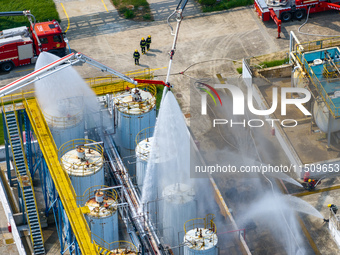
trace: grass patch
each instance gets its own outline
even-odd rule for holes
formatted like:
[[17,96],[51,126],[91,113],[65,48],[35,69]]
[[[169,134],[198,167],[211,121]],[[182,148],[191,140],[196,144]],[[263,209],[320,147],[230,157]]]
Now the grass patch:
[[111,0],[113,4],[116,8],[120,14],[122,16],[128,19],[132,19],[136,21],[151,21],[153,20],[153,16],[152,16],[149,4],[146,0]]
[[[285,64],[287,64],[289,62],[289,58],[283,58],[285,59],[278,60],[264,61],[257,65],[258,66],[262,68],[268,68],[278,66]],[[237,68],[236,69],[239,74],[242,74],[242,69],[243,71],[242,67],[239,67]]]
[[278,66],[285,64],[289,62],[289,59],[287,58],[280,60],[265,61],[260,63],[261,66],[263,66],[263,68],[267,68],[271,67]]
[[157,85],[156,87],[157,91],[156,98],[156,109],[158,112],[160,105],[161,101],[164,88],[164,86],[162,85]]
[[[56,9],[55,4],[53,0],[41,0],[37,1],[29,0],[17,0],[13,1],[5,0],[0,0],[0,12],[18,11],[29,10],[35,17],[37,22],[42,22],[54,19],[60,21],[59,15]],[[22,26],[29,26],[29,22],[27,18],[23,16],[12,16],[10,17],[0,17],[0,30],[2,30]]]
[[219,1],[213,0],[197,0],[202,6],[202,8],[203,12],[207,12],[218,11],[222,10],[229,9],[241,6],[245,6],[254,4],[254,0],[223,0]]

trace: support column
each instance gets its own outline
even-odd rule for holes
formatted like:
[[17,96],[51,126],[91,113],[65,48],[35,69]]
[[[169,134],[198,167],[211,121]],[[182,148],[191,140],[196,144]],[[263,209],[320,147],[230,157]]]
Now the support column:
[[6,114],[2,113],[3,126],[4,136],[5,150],[6,158],[7,176],[10,186],[13,187],[13,183],[11,175],[10,157],[9,154],[9,139],[8,134],[7,127],[5,119],[5,115]]
[[327,150],[330,150],[331,133],[333,122],[333,118],[330,112],[329,113],[329,119],[328,128],[327,143]]
[[[27,163],[32,180],[34,180],[33,160],[32,152],[32,148],[31,133],[30,122],[27,114],[25,110],[24,115],[24,123],[25,129],[26,147],[26,153]],[[18,117],[19,119],[19,116]]]

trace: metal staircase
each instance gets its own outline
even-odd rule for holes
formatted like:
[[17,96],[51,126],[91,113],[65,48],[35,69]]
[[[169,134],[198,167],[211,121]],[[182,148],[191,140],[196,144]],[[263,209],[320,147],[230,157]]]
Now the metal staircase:
[[8,135],[12,150],[13,156],[13,160],[16,168],[16,172],[19,183],[23,197],[24,202],[25,206],[26,214],[27,219],[30,230],[32,244],[35,255],[41,254],[45,254],[45,250],[43,244],[43,239],[39,216],[31,178],[25,157],[23,145],[21,136],[19,131],[19,127],[16,115],[16,113],[12,111],[10,112],[6,112],[4,107],[3,110],[7,127]]

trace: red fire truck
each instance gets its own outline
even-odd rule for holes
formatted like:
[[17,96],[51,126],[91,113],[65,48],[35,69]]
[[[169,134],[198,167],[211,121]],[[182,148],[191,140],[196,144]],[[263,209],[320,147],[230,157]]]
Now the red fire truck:
[[295,19],[300,20],[304,18],[308,12],[313,13],[321,12],[329,10],[340,10],[340,0],[254,0],[254,5],[255,9],[262,21],[269,21],[271,18],[277,24],[278,30],[278,38],[280,38],[281,26],[281,21],[286,22]]
[[[36,23],[33,15],[28,11],[21,12],[1,12],[0,16],[17,16],[22,15],[27,16],[31,24],[29,29],[24,26],[22,27],[7,29],[0,32],[0,65],[2,70],[7,72],[12,70],[15,67],[35,63],[38,55],[44,51],[50,52],[61,57],[65,55],[66,45],[64,38],[64,35],[58,22],[54,20],[46,22]],[[31,18],[35,21],[33,23]]]

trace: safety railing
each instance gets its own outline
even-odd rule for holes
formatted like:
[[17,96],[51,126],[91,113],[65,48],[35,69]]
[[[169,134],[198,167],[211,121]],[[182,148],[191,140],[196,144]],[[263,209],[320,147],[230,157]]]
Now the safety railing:
[[[106,197],[111,199],[115,202],[117,202],[118,196],[117,192],[114,189],[108,190],[105,189],[109,187],[105,185],[96,185],[89,188],[84,192],[83,196],[77,196],[77,199],[76,197],[78,203],[76,204],[82,204],[80,205],[85,206],[86,202],[96,197],[95,196],[96,192],[100,191],[103,192],[103,197]],[[106,190],[101,190],[104,189]]]
[[185,222],[184,225],[184,230],[185,234],[189,231],[194,229],[198,229],[201,228],[210,230],[211,235],[215,234],[216,232],[216,226],[213,220],[215,218],[213,214],[209,214],[204,218],[199,218],[191,219]]
[[[75,139],[65,143],[59,148],[58,155],[59,160],[63,168],[67,173],[71,174],[75,172],[79,175],[87,175],[92,174],[96,172],[103,167],[103,147],[94,140],[86,139]],[[92,157],[90,162],[86,160],[81,160],[77,163],[73,161],[72,162],[68,161],[68,157],[62,157],[71,150],[82,150],[83,153],[89,155],[96,152],[95,157]]]
[[331,64],[327,63],[324,65],[323,74],[324,76],[329,79],[332,78],[337,78],[339,77],[339,73],[337,69],[338,68],[339,70],[339,65],[335,63],[333,63],[337,66],[336,67]]
[[297,54],[295,54],[296,58],[303,69],[308,76],[310,80],[314,86],[319,92],[319,93],[326,105],[326,106],[333,117],[334,118],[339,118],[340,116],[340,107],[336,107],[326,91],[308,63],[303,57],[303,55]]
[[[26,171],[26,176],[16,175],[18,176],[18,180],[20,184],[20,187],[22,187],[22,193],[24,201],[25,209],[25,210],[28,216],[28,211],[25,194],[23,191],[24,187],[26,186],[30,186],[32,190],[33,197],[35,205],[35,208],[38,209],[37,203],[36,202],[36,198],[33,186],[32,179],[30,175],[29,171]],[[42,243],[44,243],[43,235],[42,232],[40,218],[38,210],[37,213],[36,211],[41,237]],[[33,247],[34,245],[34,241],[32,232],[31,228],[30,217],[27,216],[27,219],[30,230],[31,235],[30,236],[32,244]]]
[[[15,106],[16,105],[22,103],[23,100],[26,99],[30,99],[35,97],[34,91],[33,90],[31,91],[24,92],[13,94],[12,94],[5,96],[1,97],[1,104],[2,106],[7,105],[14,105],[14,108]],[[13,109],[16,110],[15,108]]]
[[133,110],[138,109],[142,112],[147,112],[154,108],[156,104],[156,98],[157,90],[155,86],[154,85],[150,85],[150,86],[139,88],[145,91],[150,92],[152,96],[147,98],[142,98],[142,100],[138,101],[126,101],[125,102],[123,93],[127,93],[126,92],[119,92],[114,95],[114,103],[116,108],[121,111],[128,114],[129,113],[133,112]]
[[83,111],[84,113],[83,104],[83,100],[85,100],[81,97],[77,97],[73,98],[68,98],[61,102],[60,102],[59,106],[57,107],[61,109],[63,103],[64,105],[64,112],[68,111],[68,114],[63,113],[60,115],[67,115],[65,116],[57,116],[58,113],[54,110],[53,109],[54,115],[50,114],[42,109],[41,109],[44,115],[44,117],[46,121],[50,128],[61,128],[59,129],[71,128],[80,124],[83,120]]
[[149,147],[144,147],[140,145],[140,142],[147,139],[152,138],[154,132],[154,128],[156,127],[149,127],[140,131],[137,135],[135,139],[136,145],[136,150],[139,154],[143,155],[142,159],[146,161],[147,160],[150,153],[151,146]]
[[[24,190],[24,184],[25,182],[25,186],[30,186],[32,190],[34,202],[35,204],[35,208],[38,208],[36,203],[36,199],[34,190],[31,176],[29,170],[28,172],[28,167],[27,160],[25,156],[23,157],[25,165],[26,171],[26,176],[21,176],[20,172],[18,170],[17,163],[14,154],[12,141],[11,140],[9,136],[10,145],[13,157],[14,157],[14,163],[17,177],[21,188],[24,201],[25,210],[28,216],[28,211],[26,201]],[[22,140],[22,135],[20,131],[20,128],[18,126],[18,132],[20,139],[21,143],[20,144],[23,155],[25,154],[25,153]],[[15,111],[15,107],[16,103],[13,102],[16,123],[18,123],[17,115]],[[42,233],[39,215],[37,211],[38,221],[39,223],[40,233]],[[27,215],[28,226],[29,224],[30,230],[31,228],[30,219]],[[33,235],[31,233],[30,237],[33,245],[34,245]],[[6,113],[4,105],[3,105],[2,109],[5,116]],[[7,118],[5,118],[6,127],[8,127],[8,125]],[[42,241],[43,243],[43,237],[41,234]],[[23,181],[24,178],[24,183]]]
[[[119,83],[122,81],[119,77],[112,75],[108,76],[102,76],[90,78],[86,78],[85,80],[89,85],[90,87],[94,87],[107,84]],[[130,71],[123,74],[125,75],[132,78],[138,78],[143,79],[141,78],[148,79],[152,79],[153,77],[153,73],[151,69],[142,69],[144,70]]]
[[[110,243],[107,242],[94,234],[93,235],[94,237],[98,239],[100,239],[100,243],[95,242],[98,250],[104,249],[107,251],[112,253],[105,253],[108,254],[120,254],[124,255],[131,254],[138,254],[138,250],[137,247],[130,242],[126,241],[117,241]],[[101,253],[104,254],[106,254],[102,251]]]
[[340,37],[331,37],[333,38],[328,38],[324,39],[311,41],[298,44],[296,46],[297,51],[300,53],[311,51],[318,50],[322,49],[336,46],[340,46]]
[[76,194],[67,173],[61,168],[58,158],[57,149],[49,129],[38,104],[35,99],[24,100],[25,107],[33,128],[38,140],[40,147],[45,159],[55,186],[63,205],[72,228],[73,232],[75,235],[82,253],[83,254],[97,254],[95,247],[91,242],[90,231],[89,227],[81,211],[77,206],[76,201]]

